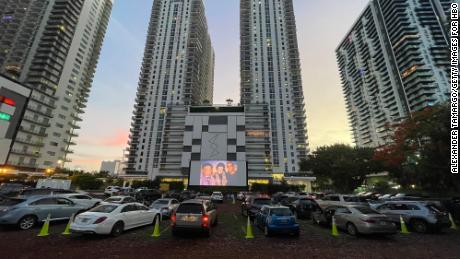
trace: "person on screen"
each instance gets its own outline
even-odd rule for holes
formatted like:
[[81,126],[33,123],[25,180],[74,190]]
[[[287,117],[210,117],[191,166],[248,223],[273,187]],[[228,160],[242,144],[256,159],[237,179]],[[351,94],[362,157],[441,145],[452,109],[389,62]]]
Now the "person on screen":
[[214,174],[215,185],[223,186],[227,186],[228,182],[227,177],[225,170],[225,164],[223,163],[218,163],[215,169],[215,176]]
[[234,186],[238,185],[237,165],[233,162],[231,161],[227,161],[226,166],[227,178],[228,182],[227,180],[229,186]]
[[214,181],[212,176],[213,172],[213,168],[211,164],[207,163],[206,163],[201,166],[200,184],[202,186],[210,186],[214,185]]

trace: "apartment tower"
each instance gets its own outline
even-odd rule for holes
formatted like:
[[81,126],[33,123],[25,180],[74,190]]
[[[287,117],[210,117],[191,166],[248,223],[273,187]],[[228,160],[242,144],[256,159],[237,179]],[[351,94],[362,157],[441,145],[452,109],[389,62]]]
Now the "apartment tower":
[[341,76],[344,95],[355,142],[358,146],[378,147],[390,142],[391,131],[387,126],[411,116],[412,112],[421,110],[429,106],[448,101],[450,96],[449,39],[448,16],[451,0],[374,0],[369,3],[340,44],[336,50],[339,68]]
[[68,155],[72,153],[71,146],[75,144],[73,140],[78,135],[76,131],[88,97],[112,7],[112,0],[0,0],[0,74],[12,79],[31,88],[31,95],[9,151],[6,165],[22,170],[34,171],[59,167],[70,161]]
[[309,150],[306,126],[306,117],[301,75],[295,18],[292,0],[240,0],[241,64],[241,101],[242,105],[253,104],[264,104],[268,106],[271,148],[272,152],[270,156],[266,158],[271,164],[273,173],[295,173],[299,171],[299,162],[306,157]]
[[[183,135],[184,128],[174,129],[166,126],[168,122],[167,116],[172,108],[185,111],[188,106],[212,103],[213,94],[214,54],[208,30],[203,0],[155,0],[153,4],[142,66],[132,120],[129,144],[129,152],[125,172],[127,176],[147,176],[152,179],[158,175],[160,170],[167,166],[161,150],[171,143],[175,139],[165,138],[165,134],[172,135],[181,143]],[[186,112],[184,112],[178,120],[185,121]]]

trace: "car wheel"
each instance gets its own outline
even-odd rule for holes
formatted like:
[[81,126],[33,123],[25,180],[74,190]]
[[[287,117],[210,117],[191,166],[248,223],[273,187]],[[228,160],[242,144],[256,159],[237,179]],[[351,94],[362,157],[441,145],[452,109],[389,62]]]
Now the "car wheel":
[[264,228],[264,235],[267,237],[271,236],[271,234],[268,227],[266,225]]
[[411,223],[412,226],[415,232],[422,233],[426,233],[428,231],[428,227],[425,221],[421,220],[413,220]]
[[28,215],[21,218],[18,223],[18,227],[22,230],[26,230],[30,229],[36,225],[37,221],[37,217],[32,215]]
[[124,229],[124,224],[121,222],[117,222],[113,227],[111,233],[111,235],[117,237],[121,235],[123,233]]
[[348,223],[347,226],[347,230],[348,234],[352,235],[353,236],[357,236],[359,234],[357,229],[354,224],[350,223]]

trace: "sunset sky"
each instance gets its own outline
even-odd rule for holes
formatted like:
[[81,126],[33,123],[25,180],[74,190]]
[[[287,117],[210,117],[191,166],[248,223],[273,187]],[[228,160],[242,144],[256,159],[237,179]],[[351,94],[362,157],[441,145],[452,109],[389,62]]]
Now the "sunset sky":
[[[116,0],[114,6],[106,35],[88,104],[81,124],[80,137],[76,139],[75,154],[70,158],[74,161],[66,166],[72,169],[79,168],[87,170],[99,170],[101,160],[121,159],[123,150],[126,148],[143,53],[150,13],[153,0]],[[352,143],[350,129],[348,125],[337,65],[334,50],[348,31],[369,0],[294,0],[296,15],[303,84],[307,115],[308,137],[312,151],[319,146],[337,143]],[[240,82],[239,63],[239,0],[205,0],[208,23],[216,57],[214,92],[214,104],[223,104],[228,97],[238,102]]]

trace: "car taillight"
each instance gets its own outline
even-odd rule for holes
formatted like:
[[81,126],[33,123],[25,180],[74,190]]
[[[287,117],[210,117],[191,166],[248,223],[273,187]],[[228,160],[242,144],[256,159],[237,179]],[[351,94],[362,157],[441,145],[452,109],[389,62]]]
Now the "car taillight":
[[373,224],[377,222],[376,221],[371,219],[362,219],[363,222],[364,220],[364,222]]
[[172,226],[173,224],[173,227],[176,223],[176,217],[177,219],[176,214],[173,214],[170,218]]
[[202,215],[201,222],[202,220],[202,225],[203,227],[207,227],[209,222],[209,216],[207,215]]
[[108,218],[104,216],[99,218],[92,224],[97,224],[101,223],[107,219]]

